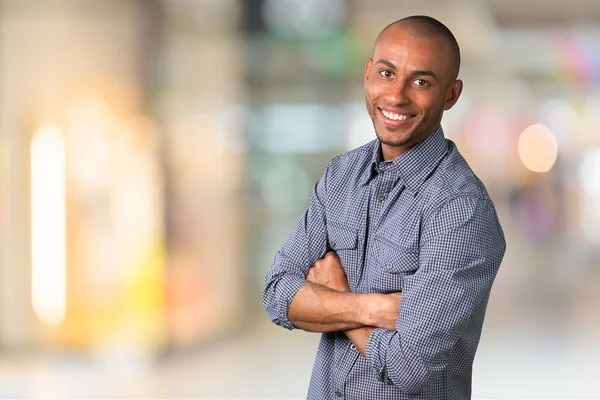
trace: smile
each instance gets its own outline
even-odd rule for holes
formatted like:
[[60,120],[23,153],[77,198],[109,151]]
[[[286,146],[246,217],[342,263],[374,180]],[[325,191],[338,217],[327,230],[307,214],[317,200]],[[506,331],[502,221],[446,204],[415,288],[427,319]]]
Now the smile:
[[386,118],[393,120],[405,120],[411,117],[412,116],[407,115],[399,114],[388,111],[382,109],[381,111]]
[[379,108],[380,111],[384,117],[383,122],[387,125],[391,127],[397,127],[416,116],[413,114],[403,114],[397,113]]

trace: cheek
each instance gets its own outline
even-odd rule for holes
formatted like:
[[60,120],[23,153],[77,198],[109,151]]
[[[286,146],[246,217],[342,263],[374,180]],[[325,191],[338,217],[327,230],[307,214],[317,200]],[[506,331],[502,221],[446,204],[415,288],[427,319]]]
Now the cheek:
[[366,109],[368,114],[372,119],[375,118],[375,108],[371,102],[367,99],[366,100]]
[[377,109],[377,106],[382,98],[384,98],[384,96],[381,89],[376,87],[371,86],[368,91],[366,91],[366,95],[367,104],[369,108],[369,111],[373,117]]
[[387,88],[389,91],[389,87],[388,89],[385,84],[378,83],[380,84],[374,84],[370,86],[369,91],[372,99],[376,99],[384,95]]
[[376,97],[370,87],[365,89],[365,100],[368,112],[372,115],[375,107],[374,103],[374,99],[376,99]]
[[428,96],[420,98],[416,101],[419,105],[420,108],[430,115],[435,115],[439,113],[443,110],[444,100],[436,96]]
[[372,101],[373,97],[373,89],[371,84],[367,84],[366,86],[365,84],[365,97],[367,101],[368,102],[370,103]]
[[383,82],[375,76],[372,76],[367,82],[365,86],[365,91],[371,100],[381,96],[385,92],[387,84]]

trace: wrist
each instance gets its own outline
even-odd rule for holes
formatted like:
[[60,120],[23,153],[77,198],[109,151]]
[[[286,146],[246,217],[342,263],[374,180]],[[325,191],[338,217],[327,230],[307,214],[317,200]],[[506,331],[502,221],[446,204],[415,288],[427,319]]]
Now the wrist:
[[359,294],[359,303],[357,308],[359,315],[359,323],[365,326],[377,326],[377,304],[378,294],[368,293],[363,294]]

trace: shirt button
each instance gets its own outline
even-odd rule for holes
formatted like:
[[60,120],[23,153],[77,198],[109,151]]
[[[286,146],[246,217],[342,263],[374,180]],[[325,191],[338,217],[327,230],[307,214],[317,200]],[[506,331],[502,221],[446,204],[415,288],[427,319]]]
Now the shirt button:
[[385,265],[385,269],[389,271],[390,269],[391,271],[392,265],[393,264],[388,263],[386,264]]
[[343,395],[341,391],[340,390],[336,390],[335,392],[335,396],[338,397],[342,397]]
[[331,246],[332,248],[336,247],[336,242],[334,241],[335,242],[331,242]]
[[384,200],[385,199],[385,195],[383,194],[379,194],[377,198],[380,202]]
[[355,345],[353,344],[351,344],[350,348],[352,349],[350,350],[354,350],[353,351],[357,349]]

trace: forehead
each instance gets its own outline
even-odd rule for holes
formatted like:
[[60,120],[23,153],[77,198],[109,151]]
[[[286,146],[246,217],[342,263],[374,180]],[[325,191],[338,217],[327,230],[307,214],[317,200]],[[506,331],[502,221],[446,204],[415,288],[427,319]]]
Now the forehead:
[[448,73],[453,61],[453,57],[450,45],[444,38],[439,35],[418,35],[405,28],[397,27],[391,27],[382,33],[376,41],[373,58],[374,62],[380,59],[385,59],[393,63],[398,68],[404,68],[414,70],[430,70],[438,74],[443,75]]

